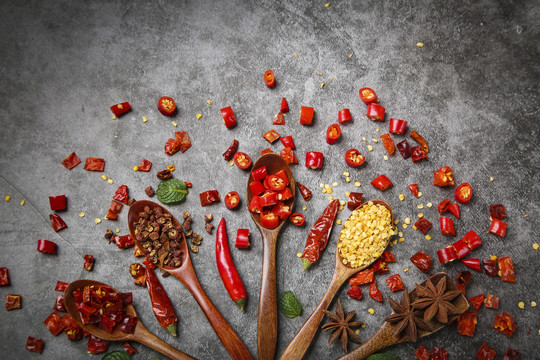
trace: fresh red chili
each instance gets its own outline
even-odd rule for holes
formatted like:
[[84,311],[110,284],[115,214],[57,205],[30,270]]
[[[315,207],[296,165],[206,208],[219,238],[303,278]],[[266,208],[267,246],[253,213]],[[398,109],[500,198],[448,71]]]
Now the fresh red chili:
[[458,186],[454,193],[454,197],[459,203],[463,204],[467,204],[469,203],[471,199],[473,194],[473,190],[471,185],[467,183],[462,183],[462,184]]
[[83,268],[88,271],[92,271],[94,264],[94,256],[92,255],[84,255],[84,261]]
[[389,127],[389,132],[392,134],[400,134],[398,135],[404,134],[407,126],[407,121],[394,118],[390,118]]
[[457,326],[457,330],[460,335],[468,336],[473,337],[475,329],[477,322],[477,312],[465,312],[459,316]]
[[397,291],[402,290],[405,288],[401,278],[399,274],[395,274],[387,278],[386,281],[387,285],[390,290],[394,292]]
[[105,164],[105,160],[101,158],[99,158],[87,157],[85,161],[84,170],[90,171],[94,171],[103,172],[104,170]]
[[110,342],[106,340],[101,339],[93,335],[90,335],[88,341],[88,353],[96,354],[101,353],[107,351],[110,344]]
[[59,291],[64,292],[67,287],[70,284],[65,282],[59,281],[58,280],[55,289],[55,291]]
[[223,121],[226,127],[229,128],[236,126],[236,119],[233,111],[231,107],[230,106],[223,108],[220,110],[223,118]]
[[292,149],[288,147],[286,147],[280,152],[280,156],[285,160],[287,164],[297,164],[298,162],[298,160]]
[[235,243],[235,247],[238,248],[247,248],[250,246],[249,237],[249,229],[238,229]]
[[282,177],[278,176],[275,174],[269,174],[265,179],[264,184],[265,188],[269,189],[269,190],[277,192],[283,190],[287,185],[286,181]]
[[28,336],[26,344],[26,350],[35,352],[41,354],[43,350],[44,342],[42,339],[38,339],[31,336]]
[[278,203],[278,195],[275,191],[266,190],[260,197],[259,195],[260,201],[260,203],[263,208],[265,208],[273,206]]
[[232,210],[233,209],[237,208],[240,202],[240,197],[237,191],[231,191],[225,195],[224,202],[227,208]]
[[248,208],[248,210],[252,213],[261,213],[262,209],[262,207],[260,201],[260,197],[255,195],[252,198],[252,199]]
[[209,190],[199,194],[200,198],[201,205],[202,207],[210,205],[217,202],[220,202],[220,196],[217,190]]
[[279,217],[270,210],[265,210],[261,212],[261,225],[266,228],[269,229],[275,229],[279,224]]
[[150,266],[146,266],[145,274],[146,276],[146,282],[151,301],[154,314],[160,325],[168,331],[174,336],[176,336],[176,331],[178,319],[168,295],[159,280],[154,271]]
[[360,271],[360,272],[357,273],[349,278],[349,285],[353,286],[354,285],[360,285],[369,284],[373,282],[374,278],[374,270],[371,268]]
[[509,282],[515,282],[515,273],[512,260],[511,260],[510,256],[502,256],[504,257],[500,257],[497,259],[498,267],[498,274],[501,278],[502,281]]
[[366,116],[370,119],[376,121],[384,121],[385,109],[384,107],[378,104],[374,103],[369,103],[368,106]]
[[293,198],[293,196],[292,192],[289,187],[286,187],[286,188],[278,192],[278,200],[284,201],[289,199]]
[[267,175],[267,170],[265,166],[263,166],[261,167],[256,169],[252,171],[252,176],[254,180],[265,180]]
[[80,163],[81,163],[81,161],[74,151],[72,153],[63,160],[62,163],[68,170],[70,170]]
[[283,114],[281,113],[283,112],[280,112],[276,114],[273,121],[273,125],[285,125],[285,119]]
[[410,259],[413,264],[421,271],[423,272],[427,272],[431,269],[432,265],[432,258],[427,254],[421,251],[418,251],[417,253],[413,255]]
[[329,144],[333,144],[340,138],[341,134],[341,127],[337,124],[331,124],[328,128],[326,134],[326,142]]
[[463,239],[467,244],[470,250],[474,250],[482,244],[482,240],[474,230],[470,230],[463,238]]
[[496,276],[498,272],[497,271],[497,261],[495,260],[482,260],[482,266],[487,276]]
[[306,154],[306,167],[313,169],[321,169],[323,165],[323,161],[324,157],[322,152],[308,151]]
[[111,220],[115,220],[118,218],[118,214],[121,210],[123,207],[124,206],[120,203],[116,201],[112,200],[109,208],[105,217],[106,219]]
[[236,152],[234,156],[234,163],[241,169],[247,169],[251,167],[252,163],[252,161],[250,157],[246,153],[240,152]]
[[259,195],[265,191],[266,189],[262,182],[263,181],[254,180],[253,182],[249,183],[249,187],[252,194],[255,196]]
[[408,186],[408,187],[413,195],[417,198],[419,197],[419,192],[418,185],[416,184],[412,184]]
[[490,215],[492,219],[497,219],[502,220],[502,219],[507,217],[506,209],[505,209],[504,205],[500,204],[496,204],[494,205],[490,205]]
[[280,138],[280,134],[276,131],[273,129],[263,134],[262,137],[270,143],[272,144]]
[[474,258],[476,259],[467,258],[469,259],[461,259],[461,262],[468,267],[479,272],[481,272],[481,266],[480,259]]
[[444,199],[439,203],[437,208],[439,213],[442,214],[446,211],[451,204],[450,200],[446,199]]
[[358,206],[362,204],[363,193],[355,192],[350,192],[349,195],[347,203],[347,207],[350,211],[354,211]]
[[383,297],[382,292],[378,289],[377,284],[375,278],[370,284],[369,295],[370,297],[379,302],[383,302]]
[[453,220],[450,218],[441,216],[440,219],[440,228],[442,235],[447,235],[454,236],[455,234],[455,229]]
[[118,117],[122,115],[131,110],[131,106],[130,106],[129,102],[124,102],[111,106],[110,108],[113,114]]
[[125,185],[121,185],[116,191],[114,195],[113,194],[113,199],[117,200],[125,204],[128,204],[129,200],[129,190],[127,186]]
[[296,184],[305,202],[310,200],[312,196],[312,192],[305,186],[297,181]]
[[301,108],[300,119],[300,124],[303,125],[311,125],[313,121],[314,114],[314,110],[313,107],[302,106]]
[[281,137],[280,140],[284,146],[284,147],[288,147],[292,149],[296,149],[295,144],[293,140],[292,136],[288,135],[290,136]]
[[344,156],[346,164],[351,167],[357,167],[363,165],[366,159],[357,149],[352,148],[346,151]]
[[419,218],[414,225],[418,230],[419,230],[425,235],[432,225],[431,221],[430,223],[424,216],[420,218]]
[[37,250],[40,252],[50,254],[56,254],[57,252],[57,247],[56,243],[53,242],[45,239],[39,239],[38,241]]
[[385,191],[393,186],[392,182],[384,175],[380,175],[371,182],[371,185],[378,189],[382,191]]
[[176,104],[174,100],[171,97],[163,96],[158,101],[157,107],[159,112],[163,115],[166,116],[172,116],[176,110]]
[[171,156],[173,155],[179,151],[181,147],[181,143],[179,142],[175,139],[169,138],[171,139],[168,139],[164,146],[164,150],[167,155]]
[[176,139],[180,144],[180,150],[182,153],[189,149],[192,145],[188,134],[187,131],[176,131],[175,134]]
[[346,108],[341,110],[338,113],[338,122],[341,123],[347,122],[352,120],[352,117],[349,109]]
[[507,225],[506,223],[501,220],[494,218],[488,231],[494,234],[504,238],[506,233]]
[[363,296],[362,292],[358,285],[352,285],[350,289],[347,291],[347,295],[355,299],[360,300],[364,297]]
[[129,354],[127,355],[137,354],[138,352],[130,343],[126,341],[127,342],[123,342],[123,346],[124,350]]
[[339,206],[339,200],[335,199],[327,206],[312,227],[308,235],[305,247],[302,254],[302,267],[304,271],[319,260],[328,243],[329,235],[330,235]]
[[462,239],[461,239],[451,245],[454,249],[456,253],[458,259],[462,259],[464,257],[469,254],[470,250],[468,247],[467,243]]
[[442,348],[436,347],[434,345],[432,353],[432,360],[448,360],[448,355],[446,350]]
[[415,163],[419,161],[428,159],[428,157],[426,153],[419,147],[421,146],[413,146],[411,149],[411,158],[414,164]]
[[21,307],[21,295],[11,294],[6,294],[5,299],[5,306],[7,311],[9,311],[22,308]]
[[233,139],[233,141],[226,151],[222,154],[223,158],[227,161],[231,160],[237,151],[239,143],[236,139]]
[[447,211],[448,211],[452,214],[457,218],[459,219],[460,217],[460,212],[459,205],[457,202],[447,207]]
[[123,249],[129,248],[134,246],[135,242],[133,238],[132,238],[130,234],[126,234],[128,235],[118,236],[114,235],[114,240],[118,248]]
[[431,354],[425,345],[420,345],[415,351],[415,353],[414,353],[418,360],[429,360],[429,359],[431,356]]
[[433,185],[442,187],[447,186],[454,186],[455,184],[453,174],[453,170],[448,166],[444,166],[434,172],[434,180]]
[[58,214],[51,214],[49,215],[51,223],[55,232],[57,232],[65,228],[67,228],[67,225]]
[[371,103],[378,102],[378,98],[375,92],[375,91],[370,88],[365,87],[360,89],[359,92],[360,97],[363,102],[367,105]]
[[444,248],[437,251],[438,258],[440,263],[443,264],[453,261],[457,259],[457,255],[455,250],[454,247],[450,246],[445,248]]
[[281,102],[280,111],[281,113],[285,113],[289,111],[289,107],[286,99],[283,97]]
[[290,215],[289,219],[291,222],[292,223],[297,226],[303,226],[305,223],[305,218],[303,214],[299,213],[294,213]]
[[267,148],[260,151],[260,156],[262,156],[269,153],[273,153],[273,151],[269,148]]
[[480,294],[478,295],[477,295],[468,299],[468,301],[473,307],[476,311],[480,311],[479,310],[482,306],[484,303],[484,298],[485,298],[484,294]]
[[225,219],[222,218],[217,228],[216,241],[216,261],[219,273],[225,287],[231,298],[243,312],[246,301],[247,293],[233,261],[230,251],[226,229]]
[[149,172],[152,166],[152,162],[151,162],[148,160],[143,158],[141,161],[140,165],[138,166],[138,170],[136,171]]
[[409,134],[421,147],[424,153],[426,154],[429,152],[429,148],[426,140],[415,131],[417,130],[414,130],[409,133]]
[[381,135],[380,137],[383,142],[383,146],[384,145],[387,152],[390,155],[394,154],[395,150],[395,146],[394,142],[388,133]]
[[275,86],[275,78],[274,74],[272,70],[267,70],[264,74],[264,81],[267,87],[272,88]]
[[52,211],[58,211],[65,210],[67,207],[67,200],[65,195],[60,195],[56,196],[51,196],[49,197],[50,207]]
[[502,315],[496,315],[493,327],[497,331],[507,335],[510,336],[516,331],[517,327],[512,316],[505,312],[503,312]]
[[520,356],[520,351],[510,348],[508,348],[504,355],[503,360],[518,360]]
[[411,155],[411,149],[409,144],[407,140],[406,139],[400,142],[396,145],[403,159],[408,159]]
[[58,311],[54,310],[45,320],[44,323],[49,331],[55,336],[59,335],[63,330],[64,329],[64,325],[62,324],[61,317]]

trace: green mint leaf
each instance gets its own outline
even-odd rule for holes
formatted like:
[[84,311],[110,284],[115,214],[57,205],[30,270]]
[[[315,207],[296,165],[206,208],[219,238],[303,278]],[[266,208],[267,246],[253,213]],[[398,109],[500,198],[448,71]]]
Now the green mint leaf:
[[186,184],[182,181],[177,179],[169,179],[161,182],[158,186],[156,193],[157,197],[159,201],[165,204],[169,204],[182,202],[185,198],[188,192]]
[[389,353],[378,353],[376,354],[370,355],[370,356],[365,359],[367,360],[400,360],[400,357],[396,355]]
[[104,355],[102,358],[102,360],[130,360],[130,356],[127,352],[123,351],[114,351]]
[[300,315],[302,310],[301,305],[296,297],[292,291],[288,291],[281,294],[280,299],[280,306],[282,311],[286,317],[290,318],[294,318]]

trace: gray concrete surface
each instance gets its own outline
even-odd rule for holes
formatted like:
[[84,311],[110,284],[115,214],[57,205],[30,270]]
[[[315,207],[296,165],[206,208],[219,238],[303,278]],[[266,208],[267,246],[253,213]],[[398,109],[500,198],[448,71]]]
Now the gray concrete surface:
[[[200,359],[224,359],[229,358],[193,298],[175,278],[162,279],[180,317],[179,337],[173,338],[155,322],[146,290],[134,286],[126,268],[134,261],[132,250],[122,251],[102,239],[107,227],[127,234],[126,207],[117,221],[93,222],[104,217],[117,186],[126,183],[135,199],[145,199],[144,188],[158,183],[155,173],[172,163],[177,167],[174,176],[194,183],[185,204],[169,207],[175,214],[192,211],[195,230],[203,234],[203,214],[227,218],[231,242],[238,227],[252,230],[252,249],[232,252],[250,298],[244,314],[231,302],[216,271],[213,236],[205,235],[199,253],[191,256],[202,286],[256,357],[256,325],[262,250],[260,237],[243,203],[240,211],[231,212],[221,204],[202,209],[197,194],[208,189],[245,192],[247,173],[228,165],[220,156],[234,137],[240,141],[240,149],[255,158],[260,150],[269,146],[260,136],[273,127],[282,135],[294,135],[300,164],[293,168],[294,176],[315,192],[311,202],[297,201],[296,211],[306,205],[307,228],[284,227],[278,242],[278,292],[293,290],[304,307],[301,317],[289,320],[279,313],[278,358],[323,295],[332,275],[338,226],[320,262],[305,274],[296,255],[303,248],[308,230],[329,200],[320,192],[319,183],[339,182],[332,195],[345,200],[345,191],[360,190],[368,198],[381,198],[393,205],[397,219],[415,218],[420,211],[433,223],[430,242],[413,229],[402,230],[406,240],[391,249],[399,262],[390,265],[390,274],[399,273],[409,289],[426,278],[408,260],[420,248],[434,257],[433,272],[446,271],[453,277],[467,268],[457,262],[443,268],[435,258],[436,250],[455,241],[439,234],[436,204],[454,192],[432,186],[432,172],[444,165],[453,167],[457,183],[468,182],[475,188],[472,203],[461,207],[462,217],[456,222],[457,240],[472,228],[480,234],[485,244],[470,255],[475,258],[510,255],[514,261],[517,283],[505,283],[475,272],[466,295],[493,293],[501,298],[500,310],[480,309],[475,335],[471,338],[458,335],[454,324],[427,338],[386,349],[410,360],[418,344],[447,348],[450,359],[472,359],[483,342],[495,349],[499,360],[508,347],[520,349],[523,359],[539,358],[540,307],[531,308],[530,301],[540,302],[538,255],[531,245],[539,240],[539,122],[539,5],[538,1],[415,2],[330,1],[328,8],[323,1],[161,1],[133,1],[3,1],[0,5],[0,244],[0,265],[9,267],[12,285],[0,288],[2,299],[8,292],[23,295],[23,309],[10,312],[0,309],[0,351],[5,359],[76,359],[100,358],[86,354],[86,341],[70,343],[63,334],[54,338],[43,325],[58,294],[53,290],[57,280],[95,279],[134,293],[136,308],[147,327],[170,344]],[[430,142],[429,161],[414,164],[395,155],[385,162],[383,144],[370,142],[388,129],[388,117],[404,118]],[[367,323],[359,338],[367,340],[390,312],[387,297],[399,298],[402,293],[390,294],[381,275],[377,280],[386,300],[381,304],[370,299],[365,287],[363,301],[350,300],[343,289],[338,295],[347,310],[357,310],[357,318]],[[357,91],[366,85],[375,89],[388,113],[385,123],[368,121]],[[74,150],[83,161],[88,156],[106,159],[105,175],[115,180],[113,186],[100,179],[101,173],[86,172],[81,164],[69,172],[59,163]],[[61,214],[70,228],[54,234],[49,222],[48,195],[67,194],[70,209]],[[488,205],[501,202],[508,209],[508,233],[504,239],[486,233],[490,223]],[[332,147],[324,142],[324,133],[342,107],[349,107],[355,120],[343,126],[343,138]],[[306,357],[310,359],[334,359],[343,353],[338,343],[328,346],[328,333],[318,333]],[[351,183],[344,182],[343,152],[354,146],[369,158],[362,171],[351,170]],[[188,130],[194,147],[168,158],[163,151],[163,144],[179,130]],[[519,327],[511,339],[491,329],[495,317],[504,311],[511,313]],[[155,107],[161,95],[173,96],[180,110],[174,119],[164,118]],[[305,152],[313,149],[326,153],[322,172],[304,168]],[[291,107],[286,126],[272,127],[272,120],[284,95]],[[236,114],[239,126],[229,131],[222,125],[219,109],[231,105]],[[301,105],[314,106],[316,114],[313,127],[299,126],[298,112]],[[35,251],[39,237],[58,242],[59,254],[51,257]],[[389,176],[395,186],[382,194],[368,183],[381,172]],[[110,105],[129,100],[134,110],[117,120],[111,120]],[[28,334],[46,340],[42,356],[24,350]],[[266,69],[274,69],[278,84],[273,90],[265,87],[262,77]],[[151,173],[132,172],[143,156],[154,163]],[[84,253],[96,256],[95,270],[90,273],[81,268]],[[149,359],[160,354],[135,343],[140,353],[133,358]],[[424,196],[414,200],[406,185],[417,182]],[[416,205],[430,202],[436,206],[419,210]],[[349,213],[346,209],[338,217],[345,220]],[[120,349],[122,344],[112,344],[110,350]],[[280,152],[281,143],[270,147]]]

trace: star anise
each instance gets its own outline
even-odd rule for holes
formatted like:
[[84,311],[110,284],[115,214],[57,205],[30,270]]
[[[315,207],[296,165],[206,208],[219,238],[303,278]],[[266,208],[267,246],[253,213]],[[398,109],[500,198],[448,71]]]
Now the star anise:
[[424,320],[428,322],[434,318],[439,322],[445,324],[448,322],[448,314],[457,314],[461,313],[451,301],[461,294],[460,290],[447,291],[447,286],[446,277],[442,277],[436,287],[433,283],[431,278],[427,280],[425,287],[417,284],[416,288],[417,294],[417,298],[412,305],[415,309],[424,309]]
[[392,324],[395,324],[394,336],[398,336],[405,330],[408,338],[414,342],[416,342],[418,337],[418,328],[429,331],[431,330],[430,326],[421,317],[422,313],[420,310],[416,310],[411,306],[409,294],[407,289],[405,289],[399,304],[391,298],[389,298],[390,305],[395,312],[384,319]]
[[356,343],[361,343],[361,341],[358,337],[353,329],[364,324],[362,321],[351,321],[355,314],[355,311],[351,311],[345,314],[343,308],[339,299],[335,313],[325,310],[324,311],[327,317],[332,320],[322,326],[323,331],[330,330],[334,330],[331,336],[330,336],[328,344],[331,345],[339,336],[343,350],[347,353],[347,346],[349,338],[352,341]]

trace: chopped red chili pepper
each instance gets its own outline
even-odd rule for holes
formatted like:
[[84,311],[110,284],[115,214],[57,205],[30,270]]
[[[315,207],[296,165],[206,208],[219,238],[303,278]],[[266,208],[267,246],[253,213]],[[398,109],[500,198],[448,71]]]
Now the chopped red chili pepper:
[[152,162],[151,162],[148,160],[143,158],[141,161],[141,162],[138,167],[138,170],[136,171],[149,172],[152,166]]
[[135,242],[133,238],[132,238],[130,234],[126,234],[128,235],[120,236],[114,236],[114,240],[118,248],[123,249],[130,248],[134,246]]
[[178,152],[179,151],[181,147],[181,143],[179,142],[175,139],[169,138],[164,146],[164,150],[167,155],[171,156]]
[[474,250],[482,244],[482,240],[474,230],[470,230],[463,238],[470,250]]
[[429,359],[431,356],[431,354],[425,345],[422,344],[421,346],[416,349],[415,353],[414,353],[418,360],[429,360]]
[[57,252],[57,247],[56,243],[53,242],[45,239],[38,239],[37,251],[44,253],[51,254],[56,254]]
[[[132,334],[134,333],[139,320],[138,317],[134,316],[126,316],[123,320],[120,329],[123,332]],[[144,277],[146,280],[146,275]]]
[[459,204],[456,202],[449,206],[448,205],[447,211],[448,211],[452,214],[457,218],[459,219],[460,217],[460,213]]
[[276,215],[281,219],[287,219],[291,214],[291,208],[283,203],[282,201],[278,201],[272,208],[272,212]]
[[67,200],[65,195],[59,195],[57,196],[49,196],[50,207],[52,211],[58,211],[65,210],[67,207]]
[[240,197],[237,191],[231,191],[225,195],[224,201],[227,208],[232,210],[233,209],[237,208],[240,202]]
[[260,151],[260,156],[262,156],[269,153],[273,153],[273,151],[269,148],[267,148]]
[[252,161],[248,154],[241,152],[236,152],[234,156],[234,162],[239,168],[244,170],[250,168],[252,164]]
[[481,360],[492,360],[494,359],[496,355],[496,351],[495,351],[491,348],[484,342],[476,354],[476,359]]
[[65,282],[59,281],[58,280],[55,289],[55,291],[59,291],[64,292],[67,287],[70,284]]
[[409,133],[409,134],[421,147],[423,152],[426,154],[429,152],[429,148],[426,140],[421,136],[414,130]]
[[362,88],[359,90],[359,94],[362,101],[367,105],[371,103],[378,102],[378,98],[374,90],[370,89],[372,88]]
[[413,146],[411,149],[411,158],[413,162],[414,163],[415,163],[422,160],[428,159],[428,157],[426,153],[419,147],[421,146]]
[[252,198],[252,199],[248,208],[248,210],[252,213],[261,213],[262,209],[262,207],[260,201],[260,197],[255,195]]
[[275,229],[279,224],[279,217],[270,210],[265,210],[261,212],[261,225],[266,228],[269,229]]
[[393,184],[384,174],[377,177],[371,181],[371,185],[378,189],[382,191],[385,191],[393,186]]
[[465,271],[458,273],[458,274],[456,278],[456,283],[460,285],[464,285],[464,286],[468,284],[470,280],[472,275],[470,271]]
[[453,171],[449,166],[445,166],[443,167],[442,167],[438,170],[434,172],[434,180],[433,185],[442,187],[447,186],[454,186],[455,184],[453,175]]
[[292,149],[288,147],[286,147],[280,152],[280,156],[285,160],[287,164],[297,164],[298,162],[298,160]]
[[220,196],[217,190],[209,190],[199,194],[200,198],[201,206],[203,207],[220,201]]
[[88,341],[88,353],[96,354],[101,353],[107,351],[109,346],[110,342],[99,338],[93,335],[90,335]]
[[412,194],[417,198],[419,197],[419,192],[418,185],[416,184],[411,184],[408,186]]
[[263,134],[262,137],[270,143],[272,144],[280,138],[280,134],[276,131],[273,129]]
[[350,192],[349,195],[347,203],[347,208],[351,211],[353,211],[357,208],[362,204],[363,193],[355,192]]
[[250,183],[249,182],[249,187],[252,194],[255,196],[259,195],[265,191],[266,189],[262,182],[260,181],[254,181]]
[[423,216],[424,217],[419,218],[414,225],[418,230],[419,230],[425,235],[432,225],[433,224],[429,221]]
[[286,188],[278,192],[278,200],[284,201],[289,199],[293,198],[293,196],[292,191],[288,188],[290,187],[286,187]]
[[508,348],[504,355],[503,360],[519,360],[520,355],[520,351],[510,348]]
[[262,166],[252,171],[252,175],[254,180],[265,180],[268,174],[267,175],[267,170],[265,166]]
[[285,119],[283,114],[281,113],[283,112],[280,112],[276,114],[273,121],[273,125],[285,125]]
[[54,309],[58,311],[66,312],[65,301],[64,294],[61,294],[57,296],[57,298],[55,302]]
[[495,260],[482,260],[482,265],[487,276],[493,276],[497,275],[497,261]]
[[502,219],[507,217],[506,209],[505,209],[504,205],[500,204],[496,204],[494,205],[490,205],[490,215],[492,219],[497,219],[502,220]]
[[127,355],[137,354],[138,352],[130,343],[126,341],[127,342],[123,342],[123,346],[124,350],[129,354]]
[[370,284],[369,295],[370,297],[379,302],[383,302],[383,297],[382,292],[378,289],[375,278]]
[[340,138],[341,134],[341,127],[337,124],[331,124],[328,128],[326,134],[326,142],[329,144],[334,144]]
[[292,149],[296,149],[292,136],[288,135],[290,136],[281,137],[280,140],[284,146],[284,147],[288,147]]
[[506,233],[507,225],[506,223],[501,220],[494,218],[488,231],[496,235],[504,238]]
[[480,259],[474,258],[476,259],[472,259],[468,258],[470,259],[461,259],[461,262],[468,267],[479,272],[481,272],[481,266]]
[[457,332],[461,335],[473,337],[475,329],[477,322],[477,312],[465,312],[458,317]]
[[349,167],[357,167],[363,165],[366,159],[357,149],[351,148],[344,153],[345,161]]
[[405,288],[401,278],[399,274],[395,274],[387,278],[386,281],[387,285],[390,290],[394,292],[397,291],[402,290]]
[[283,97],[281,102],[280,111],[281,113],[285,113],[289,111],[289,107],[286,99]]
[[41,354],[43,350],[44,345],[44,341],[41,339],[37,339],[31,336],[28,336],[26,344],[26,350],[35,352]]
[[64,325],[62,324],[61,317],[58,311],[54,310],[45,320],[44,323],[49,331],[55,336],[59,335],[63,330],[64,329]]
[[237,151],[239,143],[236,139],[233,139],[233,141],[226,151],[222,154],[223,158],[227,161],[231,160]]
[[512,316],[505,312],[503,312],[501,316],[497,314],[493,325],[493,328],[498,331],[509,336],[513,336],[511,335],[516,331],[517,327]]
[[443,264],[453,261],[457,259],[457,255],[455,249],[451,246],[444,248],[437,251],[438,258],[440,263]]
[[387,263],[381,259],[378,259],[373,265],[373,269],[375,274],[381,275],[389,272],[389,269]]
[[469,254],[470,250],[468,247],[467,243],[462,239],[461,239],[458,241],[451,245],[454,249],[457,255],[458,260],[459,259],[463,259],[462,258]]
[[413,264],[421,271],[423,272],[427,272],[431,269],[432,265],[432,258],[427,254],[421,251],[418,251],[417,253],[413,255],[410,259]]
[[403,159],[408,159],[411,155],[411,149],[409,144],[407,140],[406,139],[400,142],[396,145]]
[[166,116],[171,116],[175,113],[176,109],[176,104],[174,100],[170,97],[166,96],[162,96],[158,101],[157,107],[159,112],[163,115]]
[[341,123],[347,122],[352,120],[352,117],[349,109],[346,108],[341,110],[338,113],[338,122]]
[[392,134],[400,134],[398,135],[404,134],[407,126],[407,121],[394,118],[390,118],[389,128],[389,132]]
[[290,215],[289,219],[291,222],[292,223],[297,226],[303,226],[305,223],[305,219],[303,214],[299,213],[294,213]]
[[373,282],[374,278],[374,271],[371,267],[370,269],[366,269],[359,272],[349,278],[349,285],[353,286],[354,285],[358,285],[369,284]]
[[471,185],[467,183],[462,183],[462,184],[458,186],[454,193],[454,197],[459,203],[463,204],[467,204],[469,203],[471,199],[473,194],[473,190]]
[[105,164],[105,160],[101,158],[99,158],[87,157],[85,162],[84,169],[88,171],[94,171],[103,172],[104,170]]
[[236,119],[233,111],[231,107],[230,106],[223,108],[220,110],[223,118],[223,121],[226,127],[229,128],[236,126]]
[[238,229],[235,243],[235,247],[238,248],[247,248],[250,246],[249,237],[249,229]]
[[507,282],[515,282],[515,274],[512,260],[511,260],[510,256],[502,256],[504,257],[500,257],[497,259],[498,265],[498,275],[501,276],[501,280]]
[[298,188],[305,202],[310,200],[312,196],[312,192],[305,186],[297,181],[296,180],[296,185]]
[[323,161],[324,157],[322,152],[308,151],[306,154],[306,167],[313,169],[321,169],[323,165]]
[[108,220],[115,220],[118,218],[118,214],[121,210],[123,207],[124,206],[120,203],[116,201],[112,200],[109,208],[107,213],[105,217]]
[[110,108],[113,114],[118,117],[122,115],[131,110],[131,106],[130,106],[129,102],[124,102],[111,106]]
[[302,106],[301,108],[300,119],[300,124],[303,125],[311,125],[313,121],[314,114],[314,110],[313,107]]
[[442,348],[436,347],[434,345],[432,355],[433,356],[432,360],[448,360],[448,355],[446,350]]
[[384,145],[387,152],[390,155],[394,154],[395,150],[395,146],[394,142],[388,133],[381,135],[380,137],[383,142],[383,146]]
[[487,308],[494,309],[498,309],[499,307],[499,297],[496,296],[488,293],[485,302],[485,307]]
[[441,216],[440,219],[440,228],[442,235],[455,236],[455,232],[454,223],[452,219],[450,218]]
[[84,262],[83,266],[85,270],[90,271],[92,271],[94,263],[94,256],[92,255],[84,255]]
[[392,252],[387,250],[384,250],[382,256],[381,254],[381,258],[384,262],[388,263],[392,262],[396,262],[396,260]]
[[75,152],[73,152],[65,158],[62,162],[63,165],[69,170],[70,170],[80,163],[81,163],[81,161],[78,157]]
[[192,145],[188,134],[187,131],[176,131],[175,134],[176,139],[180,144],[180,150],[182,153],[189,149]]
[[350,289],[347,291],[347,295],[348,295],[352,298],[359,300],[360,300],[364,297],[363,296],[362,292],[358,285],[352,285]]
[[267,190],[260,196],[259,197],[260,199],[260,203],[263,208],[274,206],[278,201],[277,197],[277,193],[272,191]]
[[473,307],[477,312],[481,308],[484,303],[484,298],[485,298],[484,294],[481,294],[477,295],[468,299],[469,302]]
[[163,180],[168,179],[172,177],[172,172],[168,169],[164,169],[156,174],[156,175],[158,178]]
[[128,204],[129,200],[129,190],[127,186],[125,185],[121,185],[116,191],[113,197],[113,199],[117,200],[125,204]]
[[366,116],[370,119],[376,121],[384,121],[385,112],[385,108],[382,106],[378,104],[374,103],[369,103],[368,106]]
[[274,74],[272,70],[266,70],[264,74],[264,81],[266,86],[270,88],[273,88],[275,85],[275,78]]
[[21,307],[21,295],[11,294],[6,294],[5,299],[5,306],[7,311],[9,311],[22,308]]
[[446,211],[451,204],[450,200],[446,199],[444,199],[439,203],[437,208],[439,213],[442,214]]

